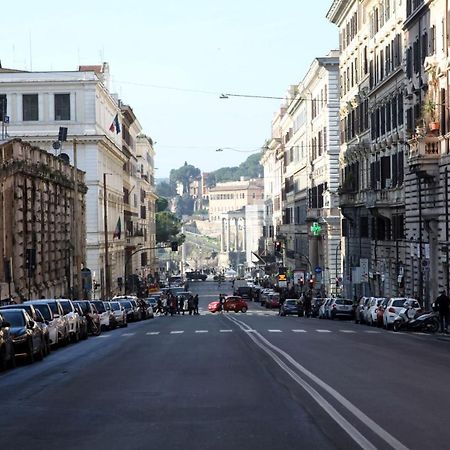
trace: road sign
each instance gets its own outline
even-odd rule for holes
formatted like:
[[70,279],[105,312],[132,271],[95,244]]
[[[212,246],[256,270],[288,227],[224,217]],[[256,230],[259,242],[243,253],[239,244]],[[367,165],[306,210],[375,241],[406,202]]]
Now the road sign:
[[316,266],[314,270],[316,274],[320,274],[322,272],[322,268],[320,266]]

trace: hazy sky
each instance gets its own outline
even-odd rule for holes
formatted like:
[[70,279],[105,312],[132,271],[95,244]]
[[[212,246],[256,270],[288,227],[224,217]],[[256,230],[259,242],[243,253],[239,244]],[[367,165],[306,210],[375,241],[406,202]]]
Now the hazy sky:
[[[258,149],[270,135],[272,117],[280,105],[280,100],[237,98],[219,99],[220,93],[231,93],[282,97],[290,84],[295,84],[302,79],[315,56],[322,56],[338,46],[337,29],[324,18],[333,0],[312,2],[304,0],[230,0],[226,1],[204,0],[129,1],[81,0],[74,2],[24,0],[4,3],[1,14],[3,18],[0,30],[0,57],[3,67],[39,70],[74,70],[81,64],[98,64],[104,61],[109,62],[113,81],[113,91],[117,92],[122,100],[133,108],[146,133],[156,141],[156,177],[164,177],[187,161],[205,171],[240,164],[254,150]],[[235,148],[218,153],[216,148]]]

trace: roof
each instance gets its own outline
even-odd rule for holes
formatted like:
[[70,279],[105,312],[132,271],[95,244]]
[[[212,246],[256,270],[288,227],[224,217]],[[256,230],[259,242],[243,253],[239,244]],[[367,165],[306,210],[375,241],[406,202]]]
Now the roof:
[[103,66],[101,65],[81,65],[80,67],[79,65],[78,71],[82,72],[91,71],[98,73],[102,73],[103,71]]

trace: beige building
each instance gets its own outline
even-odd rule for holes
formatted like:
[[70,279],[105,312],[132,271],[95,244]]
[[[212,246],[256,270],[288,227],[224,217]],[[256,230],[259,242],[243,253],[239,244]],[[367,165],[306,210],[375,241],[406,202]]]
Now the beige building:
[[247,205],[259,205],[264,203],[264,179],[259,179],[241,180],[239,181],[219,183],[214,187],[209,189],[209,221],[220,223],[222,214],[238,210]]
[[[0,250],[5,269],[0,271],[0,300],[4,301],[10,297],[17,301],[45,297],[49,298],[60,296],[75,298],[83,297],[81,270],[86,261],[86,239],[85,232],[86,210],[85,195],[87,191],[83,172],[79,170],[75,174],[75,169],[61,159],[18,139],[14,139],[0,144],[0,173],[1,185],[0,189],[2,214],[0,214]],[[79,194],[75,197],[75,183]]]

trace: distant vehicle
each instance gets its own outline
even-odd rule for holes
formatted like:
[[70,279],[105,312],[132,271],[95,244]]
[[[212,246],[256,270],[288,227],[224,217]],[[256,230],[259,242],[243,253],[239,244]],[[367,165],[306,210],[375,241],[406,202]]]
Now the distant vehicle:
[[181,286],[183,285],[183,280],[181,276],[179,275],[175,275],[177,276],[173,276],[169,277],[168,282],[170,287]]
[[268,308],[272,309],[273,308],[279,308],[280,304],[280,294],[276,292],[268,293],[265,301],[265,307]]
[[207,275],[203,273],[197,271],[194,271],[190,272],[186,272],[185,275],[186,279],[190,281],[195,281],[197,280],[206,281],[207,277]]
[[240,286],[236,288],[234,294],[248,300],[252,300],[253,295],[253,291],[252,287],[246,286]]
[[[240,312],[244,313],[247,312],[248,308],[247,304],[243,298],[235,296],[230,296],[225,299],[224,306],[224,311],[229,312],[229,311]],[[208,310],[213,313],[221,311],[220,301],[213,301],[208,306]]]
[[286,299],[281,306],[280,311],[280,315],[283,316],[292,315],[303,316],[304,314],[303,303],[301,302],[297,299]]

